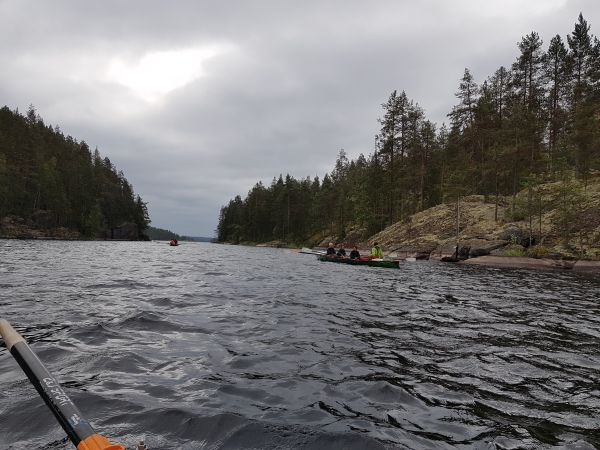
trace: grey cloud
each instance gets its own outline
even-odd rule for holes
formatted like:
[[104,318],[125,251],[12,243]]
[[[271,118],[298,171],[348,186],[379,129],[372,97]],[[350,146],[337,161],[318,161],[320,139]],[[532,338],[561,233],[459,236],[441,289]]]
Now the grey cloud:
[[[572,0],[529,15],[505,2],[485,3],[506,5],[497,12],[481,13],[482,4],[476,0],[411,2],[407,1],[261,2],[134,1],[126,2],[114,0],[101,2],[0,0],[0,99],[10,107],[23,110],[32,102],[47,122],[60,125],[61,129],[109,156],[148,203],[154,224],[188,235],[212,235],[221,206],[238,193],[243,196],[259,179],[268,185],[274,176],[289,173],[297,177],[320,175],[331,168],[341,147],[352,157],[371,152],[382,104],[394,89],[403,90],[426,110],[427,116],[441,125],[455,101],[454,95],[464,68],[469,67],[479,83],[501,65],[510,65],[517,54],[516,41],[532,30],[537,30],[547,43],[554,34],[570,32],[580,10],[584,12],[595,34],[600,26],[600,6],[593,0]],[[111,58],[137,62],[145,53],[216,44],[231,45],[230,50],[203,62],[203,76],[150,104],[136,97],[129,89],[101,76]]]

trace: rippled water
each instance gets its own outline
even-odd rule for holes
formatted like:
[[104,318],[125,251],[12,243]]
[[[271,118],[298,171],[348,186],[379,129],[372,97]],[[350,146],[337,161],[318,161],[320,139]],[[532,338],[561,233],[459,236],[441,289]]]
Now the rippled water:
[[[502,270],[428,262],[406,263],[398,270],[320,263],[312,256],[281,250],[188,243],[173,248],[163,243],[0,241],[0,315],[14,323],[99,432],[130,446],[143,437],[151,449],[418,449],[599,448],[600,436],[600,278],[563,273]],[[5,348],[0,348],[0,449],[71,449],[62,431]]]

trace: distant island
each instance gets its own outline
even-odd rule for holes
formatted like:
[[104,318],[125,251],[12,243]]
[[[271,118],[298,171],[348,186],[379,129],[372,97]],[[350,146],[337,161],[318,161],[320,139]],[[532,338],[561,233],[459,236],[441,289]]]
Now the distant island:
[[216,238],[212,237],[189,236],[183,236],[183,240],[185,241],[204,242],[217,242]]
[[182,240],[182,236],[169,230],[155,227],[149,226],[146,231],[147,236],[152,240],[163,240],[167,241],[173,239]]
[[108,157],[102,157],[97,149],[91,151],[87,144],[63,133],[58,126],[46,125],[33,106],[23,115],[4,106],[0,110],[0,237],[12,238],[91,239],[114,239],[133,240],[148,239],[145,231],[150,223],[146,203],[134,191],[122,172],[115,167]]
[[219,241],[233,243],[268,243],[281,246],[325,245],[329,242],[369,246],[375,239],[396,251],[427,255],[455,252],[478,253],[503,252],[510,255],[550,256],[556,258],[600,259],[600,40],[589,32],[591,28],[581,13],[566,40],[557,33],[546,46],[535,31],[523,36],[518,43],[518,56],[508,67],[502,66],[481,83],[477,83],[469,69],[465,69],[456,92],[457,103],[448,114],[449,125],[438,126],[427,119],[424,110],[404,92],[393,91],[383,105],[373,153],[350,160],[344,150],[340,150],[334,169],[323,177],[296,179],[290,175],[275,177],[269,187],[257,182],[245,198],[237,196],[221,209],[217,231]]
[[146,231],[147,236],[152,240],[167,240],[176,239],[179,241],[211,242],[215,242],[215,238],[208,237],[204,237],[188,236],[180,235],[169,230],[155,227],[149,226]]

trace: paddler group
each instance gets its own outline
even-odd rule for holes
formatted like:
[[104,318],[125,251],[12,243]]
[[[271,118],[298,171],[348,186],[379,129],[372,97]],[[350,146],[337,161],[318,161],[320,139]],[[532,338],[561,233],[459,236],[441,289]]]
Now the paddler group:
[[[336,250],[333,243],[330,242],[326,252],[326,256],[332,257],[347,258],[345,247],[345,243],[340,244],[342,245]],[[384,259],[384,254],[379,245],[378,242],[374,242],[373,246],[368,257],[370,259]],[[357,246],[353,246],[353,250],[350,252],[349,259],[363,259],[358,251]]]

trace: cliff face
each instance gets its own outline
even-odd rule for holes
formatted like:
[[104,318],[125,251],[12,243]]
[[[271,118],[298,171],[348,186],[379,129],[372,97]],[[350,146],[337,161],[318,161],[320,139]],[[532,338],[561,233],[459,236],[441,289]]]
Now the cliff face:
[[519,255],[569,257],[596,259],[600,256],[600,179],[596,178],[586,185],[559,183],[549,183],[519,192],[515,199],[503,198],[497,208],[493,199],[486,199],[482,196],[471,196],[461,199],[457,213],[457,204],[443,204],[414,215],[404,222],[398,222],[372,237],[369,241],[378,241],[391,251],[425,254],[440,257],[452,254],[458,241],[461,246],[470,247],[470,256],[479,256],[490,253],[503,253]]
[[63,227],[40,227],[40,225],[16,216],[7,216],[0,219],[0,238],[36,239],[60,239],[69,240],[82,238],[79,232]]
[[[457,203],[451,204],[442,204],[416,214],[404,221],[398,222],[370,238],[370,241],[377,241],[389,252],[395,252],[400,255],[441,257],[453,254],[458,241],[459,245],[483,250],[483,255],[507,244],[511,238],[505,234],[512,232],[524,238],[525,232],[516,232],[514,223],[500,223],[495,221],[496,207],[494,203],[487,203],[483,196],[471,196],[461,199],[457,212]],[[498,217],[503,217],[506,211],[506,206],[499,204],[497,212]]]
[[[497,207],[494,199],[476,195],[465,197],[460,200],[458,217],[456,202],[439,205],[413,215],[390,226],[374,236],[353,239],[361,247],[368,248],[375,241],[379,242],[390,256],[414,256],[438,258],[452,255],[458,242],[468,257],[490,254],[498,254],[580,258],[600,259],[600,175],[584,183],[568,182],[546,183],[522,190],[515,198],[500,198]],[[329,237],[325,240],[339,241],[334,237]]]
[[125,222],[118,227],[100,230],[93,237],[84,237],[78,231],[64,227],[46,226],[38,221],[26,220],[17,216],[7,216],[0,219],[0,238],[33,239],[48,239],[67,240],[92,239],[121,240],[146,240],[140,235],[138,227],[135,223]]

